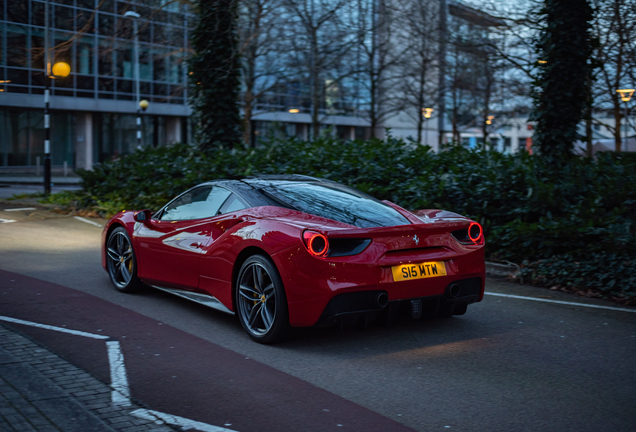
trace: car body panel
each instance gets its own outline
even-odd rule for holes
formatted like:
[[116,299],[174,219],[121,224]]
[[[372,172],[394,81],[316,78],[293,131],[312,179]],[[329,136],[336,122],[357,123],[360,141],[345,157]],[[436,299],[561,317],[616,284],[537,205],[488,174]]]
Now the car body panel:
[[140,224],[133,234],[133,247],[136,251],[138,266],[138,277],[150,284],[159,284],[165,287],[192,290],[196,290],[199,283],[200,261],[202,249],[209,241],[212,230],[212,223],[209,219],[192,221],[163,221],[153,220],[146,224]]
[[[387,293],[389,302],[443,296],[448,286],[456,281],[471,278],[480,278],[480,290],[470,301],[482,301],[485,277],[484,244],[463,244],[453,236],[452,231],[466,229],[473,221],[451,212],[433,209],[410,212],[388,201],[383,202],[407,218],[406,225],[363,228],[272,204],[265,198],[261,199],[249,184],[226,182],[207,182],[225,187],[248,202],[264,204],[208,218],[183,221],[162,221],[153,217],[150,221],[135,222],[135,211],[123,211],[114,216],[103,230],[103,245],[114,227],[123,225],[129,233],[137,258],[139,279],[150,285],[191,292],[218,300],[227,311],[236,311],[233,288],[242,260],[254,253],[263,253],[271,258],[283,281],[289,312],[289,323],[293,326],[311,326],[317,324],[330,301],[340,294],[368,291],[381,291]],[[370,239],[369,245],[356,255],[320,257],[310,254],[302,240],[303,232],[308,229],[321,233],[331,240]],[[446,275],[412,280],[394,281],[391,267],[405,264],[416,265],[428,262],[444,262]],[[102,264],[106,269],[106,249],[102,247]]]

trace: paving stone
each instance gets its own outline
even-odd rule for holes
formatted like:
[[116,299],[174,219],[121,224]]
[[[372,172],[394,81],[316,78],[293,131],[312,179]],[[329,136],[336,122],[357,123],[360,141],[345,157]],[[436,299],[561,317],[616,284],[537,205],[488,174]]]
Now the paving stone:
[[110,427],[99,418],[84,408],[70,397],[66,397],[47,400],[39,400],[32,403],[56,426],[65,432],[105,431],[113,431]]
[[71,364],[26,338],[0,325],[0,397],[0,431],[38,432],[167,432],[181,430],[167,425],[158,425],[151,421],[132,416],[130,412],[141,407],[134,404],[128,407],[114,406],[111,401],[111,388],[91,375]]
[[90,402],[98,398],[96,396],[92,394],[90,394],[86,395],[77,397],[76,395],[76,399],[81,402],[85,405],[88,402]]
[[30,401],[63,397],[65,395],[59,387],[53,384],[32,368],[21,364],[9,364],[3,366],[2,371],[3,378],[14,388],[19,391],[21,396]]
[[37,416],[33,416],[29,418],[30,423],[34,425],[37,428],[41,426],[49,425],[51,424],[49,420],[44,417],[38,412]]
[[60,429],[50,424],[49,425],[38,427],[38,432],[60,432]]
[[76,398],[93,394],[93,391],[89,391],[83,390],[85,391],[74,391],[70,392],[72,395],[76,397]]

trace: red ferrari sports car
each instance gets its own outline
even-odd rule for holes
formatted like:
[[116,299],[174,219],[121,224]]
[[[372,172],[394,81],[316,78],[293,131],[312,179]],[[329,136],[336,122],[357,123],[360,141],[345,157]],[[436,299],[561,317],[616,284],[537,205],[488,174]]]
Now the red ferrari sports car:
[[346,325],[362,320],[365,324],[375,319],[389,320],[398,315],[412,318],[459,315],[466,313],[468,304],[482,300],[485,280],[484,239],[480,224],[454,213],[438,210],[408,211],[388,201],[381,201],[336,182],[298,175],[210,181],[187,190],[153,214],[148,210],[120,212],[109,221],[103,232],[102,264],[119,292],[133,292],[145,284],[238,316],[241,324],[251,338],[260,343],[270,343],[283,339],[290,327]]

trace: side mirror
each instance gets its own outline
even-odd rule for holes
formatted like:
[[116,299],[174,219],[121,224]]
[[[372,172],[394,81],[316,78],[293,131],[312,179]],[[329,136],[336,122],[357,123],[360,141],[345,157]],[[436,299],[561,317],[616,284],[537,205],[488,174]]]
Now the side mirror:
[[134,213],[134,220],[138,222],[149,222],[151,218],[152,214],[150,210],[146,209],[146,210],[139,211]]

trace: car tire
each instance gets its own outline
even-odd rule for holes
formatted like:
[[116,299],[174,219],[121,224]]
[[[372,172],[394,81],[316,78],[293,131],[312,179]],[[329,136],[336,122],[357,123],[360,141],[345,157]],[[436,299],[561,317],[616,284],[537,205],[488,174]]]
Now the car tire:
[[121,227],[116,227],[109,235],[106,245],[106,252],[107,268],[111,281],[119,292],[128,293],[138,292],[143,286],[137,275],[137,264],[135,255],[130,237],[125,228]]
[[250,257],[243,263],[237,277],[235,289],[237,309],[239,320],[243,328],[254,341],[264,344],[270,344],[284,340],[289,334],[289,318],[287,301],[283,284],[279,274],[273,262],[265,255],[258,254]]

